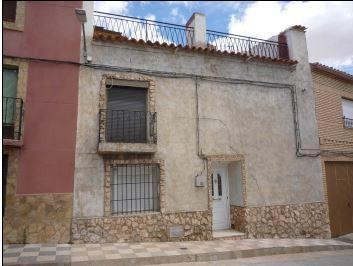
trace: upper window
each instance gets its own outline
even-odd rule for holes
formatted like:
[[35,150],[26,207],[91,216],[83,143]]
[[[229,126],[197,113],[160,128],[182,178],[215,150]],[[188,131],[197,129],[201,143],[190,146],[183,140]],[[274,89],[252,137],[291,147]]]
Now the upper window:
[[15,139],[15,123],[17,112],[20,111],[17,107],[18,107],[17,91],[18,71],[17,69],[5,68],[4,66],[3,71],[3,96],[2,100],[3,112],[3,116],[2,120],[3,126],[3,139]]
[[123,165],[116,165],[112,167],[111,188],[111,214],[120,214],[136,212],[149,212],[153,211],[155,212],[160,210],[160,173],[158,164],[127,164]]
[[353,100],[343,99],[342,100],[342,106],[343,114],[344,126],[347,128],[353,128]]
[[107,99],[106,122],[106,140],[109,142],[147,143],[147,122],[149,118],[149,115],[147,111],[147,88],[143,87],[130,87],[121,85],[107,86]]
[[15,22],[16,18],[16,13],[17,1],[3,1],[3,19],[4,21]]

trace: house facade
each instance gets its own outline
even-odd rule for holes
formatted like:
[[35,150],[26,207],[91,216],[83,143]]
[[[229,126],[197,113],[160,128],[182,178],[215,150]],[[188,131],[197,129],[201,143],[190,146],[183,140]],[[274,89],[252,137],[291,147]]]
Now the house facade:
[[73,10],[82,7],[82,2],[45,1],[3,1],[3,121],[3,235],[4,243],[69,243],[72,214],[72,200],[75,151],[79,65],[80,53],[80,33],[81,29]]
[[316,63],[311,65],[314,86],[316,106],[316,112],[318,124],[324,185],[325,199],[328,202],[331,232],[332,237],[347,234],[353,232],[353,76],[329,67]]
[[[4,243],[83,243],[199,240],[212,240],[220,231],[231,229],[248,238],[331,237],[326,186],[324,182],[319,136],[315,113],[314,83],[308,58],[304,26],[292,26],[267,41],[207,30],[205,15],[195,13],[184,26],[93,11],[93,2],[58,2],[18,1],[15,6],[9,4],[4,25],[3,166],[3,182],[5,186]],[[85,10],[87,21],[81,24],[74,13],[76,8]]]
[[[328,206],[325,200],[317,125],[315,115],[313,83],[308,58],[304,27],[294,26],[267,41],[229,35],[207,30],[204,15],[195,13],[185,26],[174,25],[104,13],[93,12],[93,3],[84,2],[83,7],[86,13],[85,35],[88,63],[80,67],[72,229],[72,242],[77,243],[131,241],[211,240],[215,231],[232,228],[251,238],[278,237],[330,237]],[[85,49],[81,43],[81,60]]]

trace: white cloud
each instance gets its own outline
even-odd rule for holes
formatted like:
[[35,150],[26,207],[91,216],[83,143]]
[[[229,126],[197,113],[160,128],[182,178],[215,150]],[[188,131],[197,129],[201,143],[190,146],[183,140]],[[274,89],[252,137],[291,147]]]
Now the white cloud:
[[156,16],[153,14],[147,14],[145,17],[145,19],[155,21],[156,20]]
[[95,1],[94,4],[94,10],[97,11],[105,12],[110,13],[121,15],[125,15],[128,14],[129,2],[127,1]]
[[232,14],[228,28],[230,33],[267,39],[289,27],[295,25],[302,25],[308,28],[306,35],[310,61],[314,62],[318,61],[322,63],[337,67],[344,65],[353,65],[353,2],[291,2],[287,3],[275,2],[256,2],[246,7],[243,19],[238,19]]
[[183,14],[180,13],[178,7],[175,7],[174,9],[173,7],[170,13],[171,17],[171,21],[174,23],[185,25],[187,21]]

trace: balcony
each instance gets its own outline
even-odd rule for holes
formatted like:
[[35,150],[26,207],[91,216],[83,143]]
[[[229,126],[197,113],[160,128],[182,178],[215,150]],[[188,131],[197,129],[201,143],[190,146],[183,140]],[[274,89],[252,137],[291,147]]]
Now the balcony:
[[148,154],[155,153],[157,149],[157,129],[156,124],[157,120],[157,116],[155,112],[120,110],[101,109],[99,113],[99,140],[98,153],[103,154],[130,153],[141,153]]
[[[193,46],[194,28],[185,26],[131,17],[100,12],[94,12],[94,21],[95,31],[100,32],[105,32],[114,33],[114,37],[130,40],[143,41],[152,45],[156,43],[163,44],[173,47],[191,48]],[[289,60],[288,47],[286,43],[277,42],[244,36],[208,30],[206,30],[205,43],[205,50],[221,53],[236,54],[242,56],[255,57],[275,60]]]
[[2,119],[3,124],[2,128],[3,132],[3,140],[4,146],[22,146],[22,132],[23,110],[23,100],[19,98],[3,97],[3,121]]
[[344,127],[347,128],[353,129],[353,119],[344,117],[343,118]]

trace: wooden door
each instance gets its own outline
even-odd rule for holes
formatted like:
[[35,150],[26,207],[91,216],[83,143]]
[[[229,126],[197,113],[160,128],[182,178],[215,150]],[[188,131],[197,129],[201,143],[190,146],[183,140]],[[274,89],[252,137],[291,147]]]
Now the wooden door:
[[353,162],[326,162],[325,164],[327,184],[330,221],[332,237],[338,236],[346,234],[353,232]]

